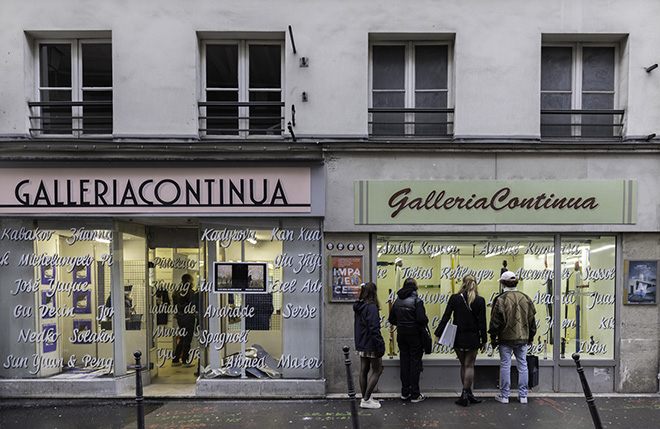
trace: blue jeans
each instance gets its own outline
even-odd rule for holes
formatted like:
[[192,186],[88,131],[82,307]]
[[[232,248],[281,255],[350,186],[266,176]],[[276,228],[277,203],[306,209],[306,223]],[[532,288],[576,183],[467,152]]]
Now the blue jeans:
[[499,344],[500,362],[500,390],[502,397],[510,397],[510,388],[511,362],[512,354],[515,354],[518,373],[518,397],[527,397],[528,389],[528,370],[526,358],[528,344],[517,344],[513,345],[503,344]]

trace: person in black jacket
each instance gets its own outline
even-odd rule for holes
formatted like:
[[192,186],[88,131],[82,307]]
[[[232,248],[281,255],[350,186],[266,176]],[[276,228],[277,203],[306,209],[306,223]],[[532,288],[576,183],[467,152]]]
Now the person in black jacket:
[[417,293],[417,283],[415,279],[409,278],[404,281],[404,285],[397,293],[397,298],[390,311],[388,320],[390,324],[397,326],[397,342],[400,354],[400,377],[402,385],[401,394],[401,399],[406,400],[410,398],[413,403],[422,402],[426,397],[420,392],[419,385],[420,375],[423,369],[422,360],[423,353],[422,330],[428,323],[428,319],[424,305]]
[[[385,345],[380,328],[380,307],[377,295],[377,287],[372,281],[361,285],[359,300],[353,304],[354,316],[354,331],[355,347],[360,357],[360,371],[359,380],[362,396],[360,407],[365,408],[380,408],[380,403],[371,397],[373,391],[383,371],[382,358],[385,352]],[[371,368],[371,377],[367,377]]]
[[472,392],[472,388],[474,377],[474,367],[477,355],[479,349],[484,347],[487,342],[486,315],[485,310],[486,306],[484,298],[478,295],[476,278],[472,275],[467,275],[463,278],[461,288],[458,293],[451,296],[439,325],[435,332],[436,337],[440,338],[452,314],[457,330],[454,345],[454,349],[461,364],[460,374],[463,387],[461,396],[455,403],[466,407],[469,403],[478,403],[482,401],[475,398]]

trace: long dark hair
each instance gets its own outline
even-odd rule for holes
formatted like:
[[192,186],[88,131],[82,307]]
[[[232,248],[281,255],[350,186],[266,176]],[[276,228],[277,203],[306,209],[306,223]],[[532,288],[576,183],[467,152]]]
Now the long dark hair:
[[377,287],[375,283],[372,282],[362,283],[359,296],[359,300],[372,304],[376,305],[380,311],[380,306],[377,294]]

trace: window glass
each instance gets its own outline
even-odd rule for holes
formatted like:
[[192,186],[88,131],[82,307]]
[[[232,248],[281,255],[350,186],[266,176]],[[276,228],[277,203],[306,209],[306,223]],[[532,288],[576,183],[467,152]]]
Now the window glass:
[[582,86],[584,91],[614,91],[614,48],[610,47],[583,47],[583,82]]
[[[201,231],[208,256],[207,279],[200,289],[209,301],[201,310],[203,327],[199,334],[199,341],[208,378],[246,376],[252,378],[319,378],[322,370],[320,310],[322,294],[321,232],[317,221],[299,219],[290,221],[283,220],[276,224],[268,221],[256,222],[251,227],[243,223],[225,223],[217,225],[205,225]],[[240,285],[240,278],[248,285],[255,285],[255,291],[262,287],[264,292],[246,293],[233,293],[226,288],[230,285]],[[265,267],[265,279],[258,271],[242,274],[238,268],[246,263]],[[214,284],[214,265],[216,261],[232,273],[219,275],[220,282]],[[257,362],[256,370],[245,362]],[[217,292],[216,287],[224,289]]]
[[416,89],[447,89],[448,53],[448,47],[445,45],[419,45],[415,47],[415,85]]
[[615,237],[562,238],[562,281],[560,286],[561,292],[561,323],[557,325],[561,358],[571,359],[572,353],[580,353],[581,359],[614,359],[614,320],[615,314],[616,244]]
[[112,87],[112,55],[110,43],[82,43],[82,50],[83,87]]
[[572,47],[543,47],[542,51],[541,66],[541,90],[567,91],[571,91],[572,87],[572,80],[571,76],[572,64]]
[[265,45],[249,44],[250,82],[250,88],[280,88],[281,84],[281,49],[280,45]]
[[230,45],[210,44],[206,46],[206,86],[209,88],[238,88],[238,45]]
[[71,44],[40,44],[40,85],[44,87],[71,87],[72,78],[71,73]]
[[405,46],[389,46],[375,45],[373,48],[373,89],[403,89],[405,76]]

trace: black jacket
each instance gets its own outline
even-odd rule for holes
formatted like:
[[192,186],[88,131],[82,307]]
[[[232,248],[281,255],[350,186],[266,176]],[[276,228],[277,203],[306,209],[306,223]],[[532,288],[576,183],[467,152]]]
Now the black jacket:
[[472,304],[472,310],[468,308],[463,296],[457,293],[451,296],[439,325],[435,332],[435,336],[439,338],[442,334],[446,325],[453,314],[453,322],[457,327],[454,347],[462,349],[477,349],[487,342],[485,302],[483,297],[477,296]]
[[397,330],[398,334],[411,335],[413,334],[420,335],[420,329],[428,324],[428,318],[426,314],[424,304],[418,296],[417,291],[412,288],[403,288],[397,292],[397,298],[390,311],[388,321],[393,325],[397,326]]
[[375,351],[379,356],[383,356],[385,352],[385,344],[381,333],[380,324],[380,317],[377,305],[366,303],[361,300],[355,302],[353,306],[354,314],[354,331],[355,347],[357,351]]

